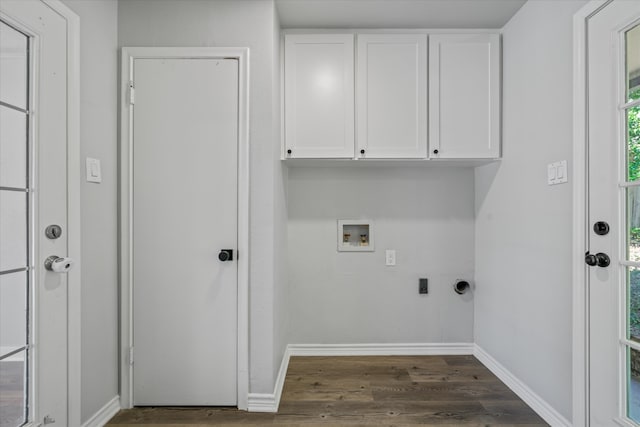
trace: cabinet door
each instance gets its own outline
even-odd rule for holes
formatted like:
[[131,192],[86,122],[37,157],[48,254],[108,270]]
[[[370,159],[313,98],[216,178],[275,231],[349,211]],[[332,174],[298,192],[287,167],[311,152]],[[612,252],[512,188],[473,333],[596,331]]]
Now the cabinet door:
[[500,151],[500,34],[444,34],[430,36],[429,51],[429,130],[430,158],[499,158]]
[[423,34],[404,35],[400,34],[366,34],[358,35],[357,50],[357,145],[356,156],[364,158],[425,158],[427,154],[427,36]]
[[352,158],[354,153],[354,50],[353,35],[329,34],[316,35],[286,34],[285,39],[285,139],[284,158]]

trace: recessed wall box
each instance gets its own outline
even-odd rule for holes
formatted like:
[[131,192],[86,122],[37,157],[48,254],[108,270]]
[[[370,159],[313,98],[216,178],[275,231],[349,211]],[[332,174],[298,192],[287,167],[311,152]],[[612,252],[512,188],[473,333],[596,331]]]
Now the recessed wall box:
[[337,235],[337,248],[339,252],[349,251],[356,252],[372,252],[375,250],[374,245],[374,225],[372,220],[338,220]]

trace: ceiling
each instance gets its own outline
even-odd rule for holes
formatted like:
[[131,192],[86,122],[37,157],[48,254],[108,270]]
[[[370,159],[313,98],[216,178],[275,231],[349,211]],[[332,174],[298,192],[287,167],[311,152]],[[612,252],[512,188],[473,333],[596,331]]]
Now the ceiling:
[[426,28],[430,29],[451,28],[502,28],[527,0],[275,0],[282,28]]

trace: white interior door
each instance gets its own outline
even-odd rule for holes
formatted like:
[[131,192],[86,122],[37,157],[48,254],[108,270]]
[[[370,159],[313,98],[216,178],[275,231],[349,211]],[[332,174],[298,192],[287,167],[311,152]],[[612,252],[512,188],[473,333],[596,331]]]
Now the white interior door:
[[[237,270],[238,78],[238,61],[234,59],[136,58],[133,62],[133,84],[135,91],[133,110],[133,246],[132,250],[133,290],[133,405],[237,405]],[[224,249],[233,250],[232,259],[222,261]]]
[[592,426],[604,426],[617,425],[615,421],[628,425],[640,425],[640,2],[614,0],[590,19],[588,29],[588,138],[589,178],[588,216],[589,226],[587,262],[588,266],[589,322],[589,394],[590,422]]
[[[72,424],[68,415],[68,315],[69,281],[67,274],[44,270],[45,259],[53,254],[62,257],[69,255],[68,176],[67,154],[70,135],[68,116],[69,112],[67,48],[68,22],[63,16],[46,3],[39,1],[2,1],[0,7],[0,164],[0,426],[17,427],[30,422],[68,426]],[[54,239],[46,237],[45,228],[52,223],[60,227]]]

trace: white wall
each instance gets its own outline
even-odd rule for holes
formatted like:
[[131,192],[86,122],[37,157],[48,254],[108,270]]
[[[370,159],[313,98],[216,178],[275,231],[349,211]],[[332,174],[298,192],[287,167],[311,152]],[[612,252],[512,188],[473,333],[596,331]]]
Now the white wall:
[[[474,178],[472,169],[427,166],[390,168],[368,165],[364,167],[308,168],[292,168],[289,172],[289,268],[291,320],[290,343],[406,343],[473,342],[473,297],[470,293],[462,297],[454,293],[452,286],[456,278],[472,279],[474,271]],[[371,219],[375,221],[375,252],[337,252],[337,219]],[[385,249],[396,249],[397,266],[385,267]],[[418,280],[421,276],[429,278],[429,294],[418,295]]]
[[284,203],[281,187],[278,132],[274,127],[277,117],[274,82],[275,76],[274,4],[272,0],[224,0],[208,1],[192,0],[170,1],[119,0],[118,27],[119,46],[229,46],[250,48],[250,169],[251,173],[250,210],[250,238],[251,242],[250,265],[250,392],[255,393],[273,393],[274,378],[280,361],[274,359],[281,352],[274,348],[274,319],[275,293],[280,284],[277,271],[282,261],[280,243],[276,236],[276,226],[283,221],[275,216],[284,209],[278,205]]
[[503,118],[503,161],[476,169],[476,273],[475,342],[567,418],[571,419],[572,392],[571,385],[572,300],[571,267],[572,192],[570,184],[546,186],[547,163],[572,158],[572,15],[583,5],[584,1],[568,1],[535,0],[527,2],[504,28],[503,43]]
[[81,34],[80,46],[81,62],[81,159],[83,172],[85,157],[93,157],[101,160],[103,182],[100,184],[81,182],[82,279],[82,421],[86,420],[118,394],[118,306],[117,219],[117,2],[113,0],[64,0],[65,4],[80,16]]

